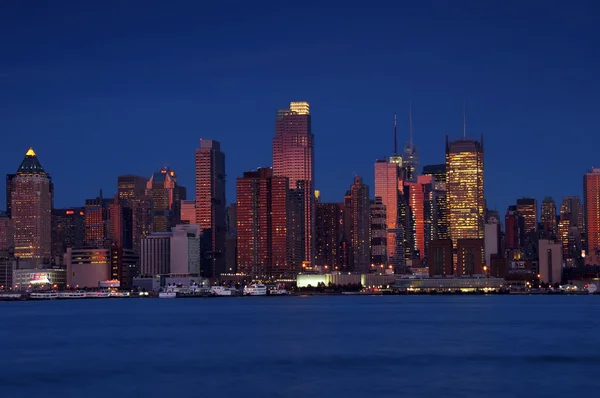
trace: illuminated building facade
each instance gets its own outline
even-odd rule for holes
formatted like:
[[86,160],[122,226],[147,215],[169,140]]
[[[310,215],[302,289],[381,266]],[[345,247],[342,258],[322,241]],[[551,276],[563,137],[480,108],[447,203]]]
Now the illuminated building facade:
[[149,235],[152,227],[152,202],[149,196],[146,195],[146,187],[149,180],[144,177],[133,175],[118,176],[118,197],[120,205],[131,210],[131,246],[136,253],[140,253],[140,242],[143,237]]
[[433,194],[431,199],[432,203],[432,209],[433,213],[432,220],[432,239],[449,239],[448,213],[447,204],[446,179],[446,164],[438,164],[436,165],[427,165],[423,167],[422,176],[432,176]]
[[195,200],[181,200],[180,209],[181,207],[181,223],[186,224],[196,224],[196,204]]
[[180,201],[185,198],[185,188],[178,185],[176,173],[165,166],[161,170],[153,174],[146,186],[146,195],[152,200],[152,232],[168,232],[173,227],[179,223],[180,217]]
[[85,202],[85,234],[86,246],[93,247],[106,247],[108,238],[107,221],[108,223],[108,206],[112,203],[112,199],[107,199],[103,198],[102,191],[100,191],[100,196],[93,199],[87,199]]
[[591,168],[593,169],[584,176],[584,197],[585,219],[585,223],[588,247],[589,253],[595,253],[600,250],[600,168]]
[[350,207],[352,224],[351,229],[352,270],[355,272],[368,273],[370,269],[370,210],[369,189],[368,185],[364,184],[361,177],[354,177],[354,183],[350,188]]
[[10,179],[11,207],[11,217],[14,230],[14,236],[15,256],[23,260],[31,262],[34,268],[50,264],[52,243],[51,238],[51,211],[53,204],[53,190],[50,175],[44,171],[34,151],[30,147],[16,174]]
[[[386,210],[386,217],[387,235],[386,239],[387,247],[387,253],[390,263],[396,266],[403,264],[404,256],[403,234],[400,234],[398,222],[399,215],[398,213],[402,182],[400,179],[400,173],[401,159],[400,164],[389,162],[386,158],[375,161],[374,172],[375,196],[380,198]],[[400,235],[400,239],[396,238]]]
[[420,168],[420,160],[418,148],[414,145],[413,141],[412,116],[412,106],[411,108],[409,118],[409,141],[406,142],[402,155],[402,163],[407,171],[407,180],[416,183]]
[[316,220],[315,224],[316,244],[316,257],[315,264],[326,270],[334,271],[339,270],[341,263],[341,256],[342,240],[344,235],[343,231],[344,223],[344,207],[343,203],[316,203]]
[[[413,266],[420,265],[422,261],[426,256],[425,246],[426,244],[426,223],[429,227],[432,221],[425,219],[426,201],[429,203],[431,202],[430,194],[432,194],[432,176],[419,176],[416,182],[408,182],[404,184],[408,198],[408,203],[410,210],[410,225],[412,228],[412,252]],[[428,215],[433,215],[429,208]],[[432,233],[428,232],[427,236],[430,237]]]
[[292,258],[290,248],[292,238],[288,232],[288,224],[293,221],[288,218],[290,209],[288,179],[281,176],[274,176],[272,168],[261,168],[256,171],[245,172],[243,177],[237,179],[237,242],[238,252],[237,267],[239,272],[255,277],[295,275],[300,270],[302,257]]
[[308,102],[291,102],[289,109],[281,109],[277,111],[277,118],[275,124],[275,136],[273,140],[273,171],[274,175],[288,178],[290,189],[297,189],[302,198],[303,208],[302,212],[303,216],[300,227],[303,232],[303,238],[304,248],[303,261],[312,264],[314,260],[315,235],[314,231],[315,225],[314,164],[314,137],[311,130],[311,122],[310,107]]
[[450,142],[446,136],[446,179],[448,216],[450,236],[456,246],[458,239],[483,239],[484,228],[483,228],[485,204],[484,197],[484,186],[483,135],[480,142],[465,138]]
[[130,175],[122,175],[117,177],[117,188],[119,201],[123,206],[132,207],[132,202],[133,202],[145,196],[145,192],[147,187],[148,179],[142,176]]
[[387,269],[387,264],[388,260],[387,255],[387,242],[386,209],[380,197],[376,197],[372,202],[371,200],[370,215],[371,219],[370,223],[371,233],[370,243],[371,253],[371,266],[372,270],[379,271],[383,269]]
[[557,226],[557,209],[555,201],[550,197],[545,197],[542,203],[541,210],[541,219],[543,230],[543,236],[547,239],[556,239],[558,231]]
[[484,241],[483,239],[459,239],[457,245],[457,264],[456,273],[461,276],[483,275],[485,262]]
[[[523,225],[522,232],[523,237],[529,234],[533,234],[537,235],[538,230],[537,213],[537,200],[533,198],[522,198],[517,200],[517,212],[519,213],[521,221]],[[522,238],[522,243],[524,240]]]
[[196,151],[195,167],[196,189],[196,213],[195,222],[201,227],[201,274],[205,277],[217,276],[225,271],[226,204],[225,183],[226,179],[225,168],[225,156],[218,141],[200,139],[200,146]]
[[52,209],[52,257],[57,264],[62,264],[64,255],[68,247],[77,249],[82,248],[85,244],[85,207],[73,207],[75,208]]

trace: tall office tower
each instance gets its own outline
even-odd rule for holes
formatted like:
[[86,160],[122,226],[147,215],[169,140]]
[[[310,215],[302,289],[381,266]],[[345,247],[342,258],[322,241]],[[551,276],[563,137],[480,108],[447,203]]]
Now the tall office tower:
[[15,176],[10,179],[11,205],[11,215],[14,231],[15,256],[26,261],[31,261],[34,268],[50,263],[51,255],[51,211],[53,203],[53,191],[50,175],[44,171],[34,151],[30,147]]
[[595,254],[596,252],[600,251],[600,168],[591,168],[593,169],[584,176],[584,198],[586,237],[587,237],[588,251]]
[[146,194],[152,201],[152,216],[153,220],[152,227],[152,232],[168,232],[173,227],[179,223],[181,214],[180,209],[181,200],[185,198],[185,189],[178,184],[175,172],[164,166],[161,170],[153,174],[146,186]]
[[225,268],[226,205],[225,186],[225,155],[222,151],[218,141],[200,139],[200,148],[196,149],[196,223],[201,227],[201,274],[206,277],[217,276],[224,272]]
[[484,186],[483,135],[480,142],[463,136],[463,138],[449,143],[446,136],[447,204],[448,208],[450,236],[456,246],[458,239],[479,239],[483,238],[484,229],[483,225],[485,204],[484,197]]
[[290,109],[281,109],[277,111],[277,118],[275,124],[275,136],[273,140],[273,171],[275,176],[288,177],[290,189],[302,189],[298,192],[303,195],[303,217],[301,226],[304,236],[304,250],[303,261],[312,264],[314,260],[314,229],[315,225],[314,210],[315,199],[314,192],[314,137],[311,131],[311,121],[310,108],[308,102],[290,102]]
[[237,273],[237,204],[233,203],[228,206],[226,210],[226,230],[227,228],[225,244],[225,265],[226,267],[225,272],[228,274],[232,274]]
[[120,200],[118,194],[115,195],[112,203],[108,205],[108,239],[120,249],[133,249],[133,216],[132,209],[123,205]]
[[387,268],[387,244],[386,209],[382,202],[381,198],[377,197],[372,201],[371,200],[370,213],[371,220],[370,221],[371,235],[370,239],[371,253],[371,270],[374,271],[380,272]]
[[316,255],[315,264],[321,267],[325,270],[332,271],[339,270],[341,265],[341,254],[344,224],[343,220],[344,214],[344,207],[343,203],[317,203],[315,212],[316,218],[315,227],[316,245],[315,249]]
[[340,258],[340,271],[351,271],[354,260],[353,242],[352,241],[354,224],[353,222],[352,199],[351,191],[349,190],[345,193],[343,205],[343,215],[342,238]]
[[519,217],[520,217],[517,211],[517,207],[513,205],[508,207],[507,212],[505,218],[505,248],[514,250],[519,248]]
[[89,199],[85,200],[85,236],[86,246],[99,248],[102,247],[107,248],[108,234],[108,206],[112,203],[112,199],[103,198],[102,190],[100,190],[100,196],[93,199]]
[[181,200],[180,206],[181,212],[181,220],[180,220],[182,224],[196,224],[196,203],[195,199],[191,200]]
[[124,206],[128,207],[132,207],[132,202],[144,197],[148,181],[145,177],[133,175],[122,175],[117,177],[117,181],[118,198],[120,203]]
[[75,208],[52,209],[52,257],[58,264],[62,264],[64,255],[67,248],[79,249],[85,246],[85,207],[73,207]]
[[457,245],[457,267],[456,271],[459,276],[468,275],[468,276],[477,275],[483,275],[483,267],[485,263],[484,240],[482,239],[459,239]]
[[551,197],[545,197],[542,203],[541,210],[541,219],[543,230],[543,237],[546,239],[556,239],[558,230],[557,229],[557,211],[556,204]]
[[6,212],[0,211],[0,252],[8,252],[12,248],[14,248],[14,233],[12,225],[12,221]]
[[10,219],[11,216],[12,198],[12,181],[16,175],[17,174],[7,174],[6,177],[6,211],[7,215]]
[[408,172],[407,176],[409,181],[416,182],[418,177],[419,169],[419,152],[413,141],[412,109],[412,105],[411,105],[409,117],[409,141],[406,142],[402,155],[403,165]]
[[425,253],[425,197],[427,191],[431,191],[432,180],[432,176],[419,176],[416,182],[405,182],[404,184],[408,198],[411,219],[410,224],[412,227],[412,252],[413,266],[421,265],[423,259],[426,257]]
[[432,176],[433,192],[432,200],[433,204],[433,213],[432,240],[438,240],[449,239],[448,224],[447,191],[446,193],[446,164],[439,164],[437,165],[424,165],[422,174],[425,176],[429,175]]
[[493,255],[498,255],[502,257],[501,248],[501,227],[497,219],[495,222],[486,223],[484,227],[484,242],[485,260],[485,264],[489,267],[491,264],[491,259]]
[[297,273],[300,269],[302,258],[291,258],[289,249],[292,238],[288,230],[290,205],[289,196],[288,181],[286,177],[274,176],[272,168],[261,168],[256,171],[245,172],[243,177],[237,179],[237,224],[238,270],[253,277],[280,276],[291,276]]
[[370,210],[369,189],[368,185],[364,184],[361,177],[354,177],[354,183],[350,188],[350,206],[352,222],[352,234],[351,238],[352,260],[353,258],[352,268],[354,272],[368,273],[370,268]]
[[532,198],[522,198],[517,200],[517,211],[521,217],[523,225],[523,229],[522,234],[524,235],[533,234],[537,235],[538,230],[537,211],[537,200]]
[[398,163],[392,163],[385,159],[375,161],[374,170],[375,196],[381,198],[382,204],[386,207],[387,245],[387,254],[390,262],[397,271],[399,266],[404,265],[404,232],[399,224],[399,214],[398,212],[401,198],[400,197],[402,182],[400,179],[400,167]]
[[582,232],[585,232],[586,228],[586,218],[584,213],[584,209],[579,196],[570,196],[568,197],[564,197],[560,209],[560,216],[564,218],[569,220],[571,226],[576,228]]

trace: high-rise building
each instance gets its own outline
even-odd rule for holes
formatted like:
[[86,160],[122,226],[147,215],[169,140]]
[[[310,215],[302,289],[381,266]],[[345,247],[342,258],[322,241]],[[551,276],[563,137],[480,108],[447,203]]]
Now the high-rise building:
[[352,223],[351,233],[352,265],[353,272],[369,273],[370,265],[370,210],[369,189],[368,185],[364,184],[361,177],[354,177],[354,183],[350,188],[350,207]]
[[10,178],[10,184],[11,202],[11,215],[14,231],[15,256],[23,260],[31,262],[34,268],[50,264],[52,243],[51,238],[51,210],[53,206],[53,188],[50,175],[44,171],[34,151],[30,147],[15,176]]
[[[149,235],[152,228],[152,200],[146,194],[146,190],[148,179],[144,177],[133,175],[118,176],[118,196],[120,205],[131,210],[131,246],[137,254],[140,250],[140,244],[142,237]],[[129,211],[126,210],[126,216]]]
[[180,209],[181,207],[181,224],[196,224],[196,203],[195,199],[193,200],[181,200]]
[[404,184],[408,198],[411,219],[410,224],[412,228],[412,252],[413,266],[420,265],[426,256],[425,246],[426,244],[426,234],[425,205],[426,193],[431,192],[432,180],[432,176],[419,176],[415,182],[405,182]]
[[218,141],[200,139],[200,148],[196,149],[196,223],[201,227],[201,273],[203,277],[217,276],[225,271],[226,206],[225,185],[225,155],[222,151]]
[[103,198],[102,189],[100,192],[100,196],[93,199],[89,199],[85,200],[85,234],[86,246],[98,248],[103,247],[107,247],[108,235],[108,206],[112,203],[112,199]]
[[196,276],[200,274],[200,227],[196,224],[189,224],[187,225],[178,225],[172,228],[172,235],[170,239],[170,274],[175,275],[186,276],[191,275]]
[[314,253],[314,229],[315,225],[314,210],[315,199],[314,190],[314,137],[311,130],[311,121],[310,108],[308,102],[291,102],[289,109],[281,109],[277,111],[277,118],[275,124],[275,136],[273,140],[273,171],[274,175],[288,178],[290,189],[301,189],[303,207],[301,225],[303,233],[304,250],[303,261],[312,264],[315,258]]
[[12,181],[16,174],[7,174],[6,177],[6,213],[9,218],[11,217],[12,199],[12,190],[13,188]]
[[404,232],[399,224],[399,210],[402,181],[400,179],[400,164],[389,162],[387,158],[375,161],[374,170],[375,196],[380,198],[386,210],[387,242],[387,253],[389,261],[393,264],[395,268],[404,264]]
[[436,165],[424,165],[422,174],[425,176],[429,175],[432,176],[433,194],[431,198],[432,204],[432,239],[434,240],[449,239],[448,224],[447,194],[446,191],[446,164],[440,164]]
[[584,197],[585,219],[586,233],[589,253],[595,253],[600,250],[600,168],[591,168],[593,169],[584,176]]
[[237,179],[237,241],[238,253],[237,266],[239,271],[253,277],[278,276],[288,276],[296,274],[300,269],[302,257],[292,258],[290,251],[292,237],[288,230],[288,224],[292,221],[289,216],[290,206],[288,182],[287,177],[274,176],[272,168],[261,168],[256,171],[245,172],[243,177]]
[[52,257],[58,264],[62,264],[64,256],[68,247],[78,249],[85,246],[85,207],[76,207],[74,208],[52,209]]
[[227,231],[225,244],[226,244],[225,253],[226,261],[225,259],[226,267],[225,272],[228,274],[232,274],[237,273],[237,204],[233,203],[228,206],[226,210],[226,227]]
[[180,209],[181,200],[185,199],[185,188],[178,185],[176,173],[165,166],[152,175],[146,186],[146,195],[152,200],[152,232],[168,232],[173,227],[179,223],[181,214]]
[[381,198],[376,197],[372,202],[371,200],[370,214],[371,220],[370,224],[371,232],[370,244],[371,248],[371,267],[377,271],[387,268],[387,242],[386,209],[382,202]]
[[14,233],[12,225],[12,221],[6,212],[0,211],[0,252],[8,252],[12,247],[14,250]]
[[124,205],[118,195],[115,195],[112,203],[108,205],[108,230],[107,232],[109,241],[120,249],[128,249],[133,250],[133,218],[132,209]]
[[520,217],[517,211],[517,207],[514,205],[508,206],[507,212],[505,216],[505,248],[515,250],[519,248],[519,217]]
[[171,242],[172,232],[162,232],[160,233],[153,233],[141,239],[140,250],[140,275],[146,277],[154,277],[158,275],[166,275],[170,273],[171,259]]
[[543,239],[539,241],[539,251],[538,255],[539,261],[539,267],[540,281],[544,283],[560,283],[562,278],[562,272],[563,252],[561,244],[552,240],[547,240]]
[[344,207],[343,203],[317,203],[316,208],[315,236],[316,248],[316,257],[315,264],[326,270],[333,271],[339,270],[341,265],[341,258],[342,240],[344,236]]
[[413,134],[412,111],[412,105],[411,107],[409,117],[409,139],[404,146],[404,150],[402,154],[403,165],[408,172],[407,176],[409,181],[416,182],[418,177],[419,169],[419,153],[418,148],[414,145],[413,140]]
[[556,239],[558,231],[557,228],[557,211],[556,204],[551,197],[545,197],[542,203],[541,210],[541,219],[543,230],[543,237],[547,239]]
[[[582,205],[581,200],[579,196],[570,196],[568,197],[564,197],[560,209],[560,214],[561,218],[568,219],[571,226],[576,228],[582,232],[585,232],[586,228],[585,225],[585,221],[584,209]],[[584,189],[585,192],[585,186]]]
[[501,227],[498,221],[491,223],[486,223],[484,227],[484,241],[485,261],[485,265],[490,266],[491,264],[491,259],[493,255],[501,255]]
[[430,243],[428,256],[429,260],[429,273],[430,277],[439,276],[446,276],[451,277],[454,275],[453,256],[453,247],[452,240],[448,239],[441,239],[439,240],[434,240]]
[[479,239],[483,238],[484,211],[485,207],[484,194],[484,169],[483,152],[483,135],[480,142],[465,137],[455,141],[449,142],[446,136],[446,178],[448,217],[451,238],[456,246],[458,239]]
[[144,197],[147,186],[148,180],[147,178],[141,176],[131,175],[120,175],[117,179],[118,200],[124,207],[132,207],[132,202]]
[[517,211],[521,217],[523,225],[523,229],[522,234],[526,235],[532,233],[537,235],[538,228],[537,205],[537,200],[533,198],[522,198],[517,200]]
[[468,275],[466,276],[478,275],[482,275],[485,262],[484,243],[484,239],[459,239],[457,245],[457,267],[456,271],[459,276]]

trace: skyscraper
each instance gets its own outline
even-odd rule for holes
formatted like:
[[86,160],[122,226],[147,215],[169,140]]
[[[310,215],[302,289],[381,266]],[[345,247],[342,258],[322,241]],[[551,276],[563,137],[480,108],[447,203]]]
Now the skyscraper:
[[371,266],[377,271],[387,268],[387,241],[386,210],[380,197],[376,197],[371,203],[370,213],[371,219],[370,225],[371,231],[370,245],[371,249]]
[[[132,249],[139,254],[141,241],[142,237],[149,235],[152,227],[152,202],[149,196],[146,195],[146,190],[148,179],[141,176],[129,175],[118,176],[118,195],[119,203],[124,209],[130,209],[131,213],[131,233]],[[126,210],[127,215],[129,210]]]
[[588,245],[588,249],[590,253],[595,253],[600,250],[600,168],[591,168],[593,169],[584,176],[584,197],[585,219],[586,232]]
[[31,261],[35,269],[50,262],[51,252],[51,212],[53,201],[53,190],[50,175],[44,171],[34,151],[30,147],[15,176],[10,179],[11,205],[11,215],[14,231],[15,256],[27,261]]
[[480,142],[472,139],[465,138],[450,142],[446,139],[447,204],[449,219],[450,236],[455,247],[458,239],[483,239],[484,227],[484,211],[485,207],[484,194],[484,188],[483,135]]
[[405,186],[409,204],[412,230],[412,252],[413,266],[420,265],[421,261],[426,257],[425,244],[425,200],[427,191],[431,191],[432,176],[419,176],[415,182],[406,182]]
[[52,209],[52,256],[57,262],[57,264],[62,264],[62,260],[67,248],[79,249],[85,246],[85,209],[82,207],[77,207],[73,208]]
[[152,200],[152,232],[168,232],[180,222],[180,204],[182,199],[185,199],[185,189],[178,184],[175,172],[167,167],[163,167],[150,178],[146,185],[146,195]]
[[253,277],[278,276],[288,276],[296,274],[299,270],[301,258],[293,259],[290,255],[290,236],[288,230],[289,217],[288,182],[286,177],[274,176],[272,168],[262,168],[255,171],[245,172],[243,177],[237,179],[237,236],[238,258],[237,265],[239,271]]
[[508,206],[507,212],[505,216],[505,249],[519,249],[519,215],[517,211],[517,207],[514,205]]
[[[386,239],[387,249],[387,254],[390,262],[396,266],[404,264],[403,259],[404,246],[403,245],[403,230],[400,234],[398,222],[398,210],[400,198],[400,186],[402,182],[399,178],[399,165],[396,163],[391,163],[385,158],[375,162],[374,169],[375,197],[379,197],[386,210],[386,219],[387,235]],[[399,234],[401,239],[396,239]]]
[[344,225],[343,221],[344,213],[344,208],[343,203],[318,203],[316,206],[315,240],[316,244],[316,265],[323,267],[323,269],[332,271],[339,270],[341,263],[341,250],[342,240],[344,235],[343,231]]
[[409,181],[416,182],[419,172],[419,165],[420,161],[418,148],[414,145],[413,140],[413,134],[412,111],[412,104],[411,104],[409,116],[409,139],[404,146],[404,150],[402,154],[403,165],[407,170],[407,176]]
[[206,277],[217,276],[225,271],[226,204],[225,185],[226,178],[225,165],[225,154],[222,152],[218,141],[200,139],[200,147],[196,151],[196,223],[201,227],[201,274]]
[[277,118],[275,124],[275,136],[273,140],[273,171],[275,176],[287,177],[289,181],[289,188],[296,190],[302,195],[303,209],[303,218],[300,223],[304,237],[304,250],[303,261],[313,264],[314,260],[314,206],[315,202],[314,189],[314,137],[311,130],[311,122],[310,107],[307,102],[291,102],[289,109],[281,109],[277,111]]
[[354,183],[350,188],[350,198],[352,226],[351,231],[352,267],[355,272],[365,273],[369,272],[370,266],[370,211],[369,186],[364,184],[361,177],[354,177]]
[[[433,214],[432,219],[432,230],[431,234],[433,240],[449,239],[448,224],[447,196],[446,187],[446,164],[439,164],[437,165],[424,165],[422,174],[425,176],[432,176],[433,191],[431,199],[432,203],[432,209]],[[427,255],[429,252],[427,249],[426,251]]]
[[89,199],[85,200],[85,236],[86,246],[98,248],[107,248],[108,232],[108,206],[112,203],[112,199],[103,198],[102,190],[100,190],[100,196],[93,199]]
[[122,175],[117,178],[118,199],[123,206],[132,207],[132,202],[144,197],[147,186],[148,180],[147,178],[141,176],[131,175]]
[[14,247],[14,233],[12,225],[12,221],[6,212],[0,211],[0,252],[7,252]]
[[517,200],[517,210],[522,219],[523,225],[523,234],[527,235],[531,233],[536,234],[538,230],[537,215],[537,200],[533,198],[522,198]]
[[556,204],[551,197],[545,197],[542,203],[541,210],[541,220],[543,228],[543,237],[546,239],[556,239],[558,230],[557,229],[557,211]]

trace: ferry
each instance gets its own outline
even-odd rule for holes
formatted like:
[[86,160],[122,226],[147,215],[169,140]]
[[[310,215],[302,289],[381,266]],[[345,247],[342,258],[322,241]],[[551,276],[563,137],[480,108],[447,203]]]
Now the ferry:
[[287,295],[290,293],[285,289],[285,285],[281,284],[276,287],[270,290],[268,290],[268,294],[271,295]]
[[61,299],[72,299],[85,298],[85,293],[83,292],[78,291],[76,292],[62,292],[58,293],[58,298]]
[[41,292],[39,293],[31,293],[30,295],[30,299],[35,300],[52,300],[57,298],[58,294],[55,292]]
[[86,299],[87,298],[109,298],[110,296],[110,292],[106,291],[95,291],[93,292],[88,292],[84,293]]
[[217,296],[233,296],[235,292],[235,289],[222,286],[212,286],[210,289],[210,293]]
[[265,285],[263,284],[257,284],[255,283],[244,287],[243,293],[244,295],[257,296],[263,296],[267,295],[267,289]]
[[110,293],[110,297],[115,297],[119,298],[124,297],[128,297],[131,295],[130,292],[123,292],[117,291],[113,291],[111,292]]
[[160,292],[159,294],[159,298],[176,298],[176,293],[172,291],[168,291],[166,292]]

